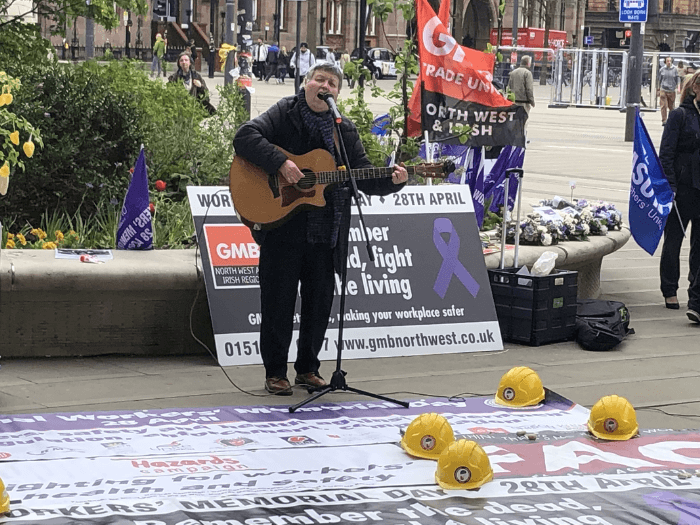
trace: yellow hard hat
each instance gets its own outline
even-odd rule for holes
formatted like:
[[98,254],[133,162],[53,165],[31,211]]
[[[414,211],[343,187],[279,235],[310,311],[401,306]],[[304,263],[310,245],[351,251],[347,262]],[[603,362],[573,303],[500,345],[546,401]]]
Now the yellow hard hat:
[[10,499],[9,495],[6,490],[4,482],[0,478],[0,513],[6,513],[10,511]]
[[462,439],[450,444],[439,456],[435,476],[436,482],[444,489],[476,489],[493,479],[493,473],[488,456],[480,445],[473,441]]
[[610,440],[627,440],[634,436],[638,433],[638,425],[635,410],[629,401],[622,397],[616,395],[604,396],[592,407],[588,423],[588,428],[591,434],[601,439]]
[[450,443],[454,442],[454,433],[450,424],[444,416],[434,413],[424,413],[413,420],[404,433],[401,441],[401,445],[405,451],[414,456],[429,459],[436,459]]
[[537,373],[529,367],[514,367],[505,374],[501,378],[495,398],[495,402],[501,405],[512,407],[523,407],[536,405],[544,399],[545,395],[544,389],[541,381]]

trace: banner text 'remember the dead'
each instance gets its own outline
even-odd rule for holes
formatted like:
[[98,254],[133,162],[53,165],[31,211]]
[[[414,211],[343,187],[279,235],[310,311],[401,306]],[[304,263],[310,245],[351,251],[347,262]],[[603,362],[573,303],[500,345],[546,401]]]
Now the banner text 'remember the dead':
[[[411,102],[412,113],[409,123],[409,134],[414,136],[419,133],[419,126],[429,133],[430,141],[457,142],[453,128],[455,124],[468,124],[475,129],[467,145],[472,146],[498,146],[511,145],[521,147],[525,146],[524,127],[527,116],[525,110],[506,99],[492,84],[492,74],[495,58],[493,54],[478,51],[458,45],[426,0],[418,0],[418,27],[422,28],[419,34],[420,76],[421,86],[415,90]],[[420,106],[420,118],[415,112]]]

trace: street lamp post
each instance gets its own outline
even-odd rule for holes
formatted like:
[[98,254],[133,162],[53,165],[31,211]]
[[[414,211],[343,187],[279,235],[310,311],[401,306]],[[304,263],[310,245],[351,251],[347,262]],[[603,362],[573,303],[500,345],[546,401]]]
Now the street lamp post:
[[187,20],[188,22],[187,31],[188,43],[189,45],[189,40],[191,40],[192,31],[191,27],[192,23],[192,10],[190,9],[186,9]]
[[215,16],[218,9],[218,0],[211,0],[210,5],[210,12],[209,53],[209,78],[214,78],[216,55],[216,49],[214,33],[215,33]]
[[90,59],[94,58],[94,21],[92,17],[92,13],[91,0],[86,0],[87,11],[86,22],[85,40],[86,44],[86,59]]
[[141,15],[137,19],[137,39],[135,44],[136,50],[135,56],[138,60],[140,58],[140,54],[143,47],[142,34],[142,26],[143,24]]
[[78,17],[74,18],[74,27],[72,43],[72,60],[77,60],[78,49],[79,45],[79,41],[77,35],[77,18]]
[[[225,42],[230,45],[234,45],[234,31],[235,9],[234,0],[226,0],[225,27]],[[235,64],[234,60],[235,56],[235,52],[229,52],[224,66],[225,70],[225,84],[229,84],[232,83],[233,79],[230,73]]]
[[127,58],[131,57],[130,49],[131,33],[131,29],[132,23],[130,10],[127,13],[126,29],[125,48],[125,54]]

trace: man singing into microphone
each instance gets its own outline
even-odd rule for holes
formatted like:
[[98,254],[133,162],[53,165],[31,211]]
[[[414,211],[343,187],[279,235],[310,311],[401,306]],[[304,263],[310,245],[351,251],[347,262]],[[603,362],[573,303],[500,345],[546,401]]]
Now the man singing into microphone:
[[[318,387],[327,384],[319,373],[319,353],[323,345],[333,300],[335,279],[334,271],[340,273],[346,258],[346,240],[350,225],[350,189],[347,182],[327,187],[325,195],[327,203],[325,207],[300,212],[276,229],[264,231],[252,230],[253,237],[260,246],[259,272],[261,296],[261,316],[260,350],[266,372],[265,389],[275,395],[292,395],[292,387],[287,377],[288,353],[293,334],[295,305],[298,291],[301,297],[301,315],[297,356],[295,364],[295,384]],[[310,68],[305,80],[305,87],[297,94],[282,99],[264,113],[241,127],[233,140],[236,154],[259,166],[270,175],[280,174],[288,183],[297,183],[304,175],[275,145],[295,155],[301,155],[316,149],[325,149],[335,156],[337,166],[343,165],[334,134],[334,119],[324,96],[331,94],[330,102],[336,100],[342,84],[343,72],[334,64],[320,61]],[[373,167],[367,157],[355,125],[343,116],[341,126],[341,135],[346,149],[351,169]],[[368,194],[385,195],[398,191],[407,181],[407,169],[396,165],[391,178],[357,181],[359,189]],[[327,348],[336,349],[332,341]]]

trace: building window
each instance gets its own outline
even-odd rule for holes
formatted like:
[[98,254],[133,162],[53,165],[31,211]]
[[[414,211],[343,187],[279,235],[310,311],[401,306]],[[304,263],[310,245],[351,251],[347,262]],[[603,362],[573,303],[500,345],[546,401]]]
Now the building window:
[[277,2],[279,1],[280,5],[280,31],[285,30],[286,26],[287,16],[287,4],[286,0],[274,0]]
[[328,34],[342,34],[342,3],[338,1],[332,0],[327,3],[327,11],[326,28]]
[[372,15],[368,23],[367,30],[367,35],[370,36],[375,36],[376,34],[376,16]]
[[608,11],[619,11],[619,0],[608,0]]
[[663,0],[663,13],[672,13],[673,5],[673,4],[672,0]]

